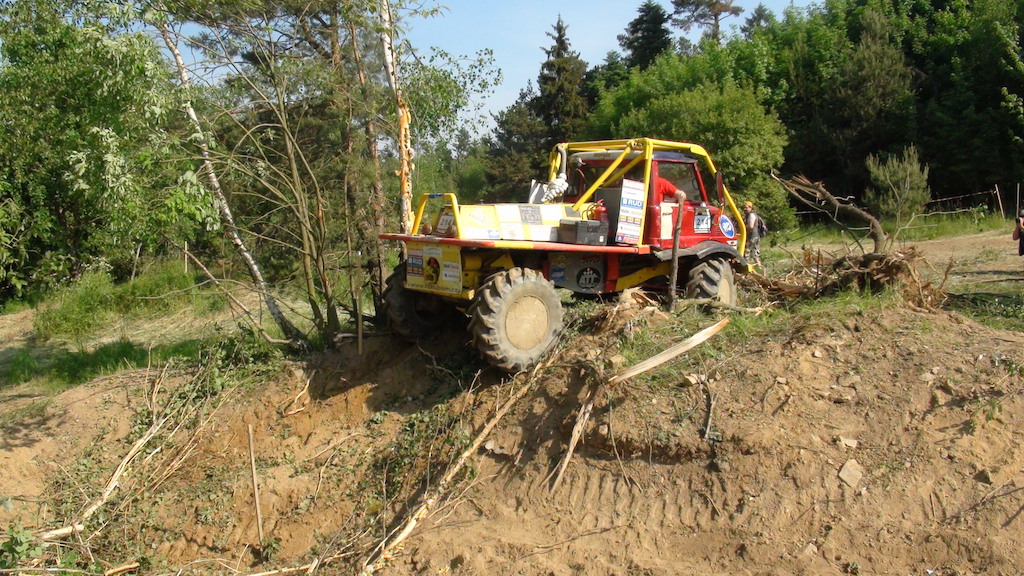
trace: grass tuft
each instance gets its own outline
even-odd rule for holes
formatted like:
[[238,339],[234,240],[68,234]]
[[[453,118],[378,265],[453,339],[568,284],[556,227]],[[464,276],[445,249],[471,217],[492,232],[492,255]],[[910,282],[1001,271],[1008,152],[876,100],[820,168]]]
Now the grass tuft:
[[148,319],[167,315],[180,310],[191,310],[199,316],[224,307],[223,298],[201,293],[197,286],[196,278],[182,270],[180,264],[174,261],[165,261],[154,264],[140,276],[124,284],[114,284],[107,271],[97,270],[86,272],[74,283],[57,291],[41,305],[34,319],[34,331],[40,339],[66,338],[81,347],[93,335],[125,319]]

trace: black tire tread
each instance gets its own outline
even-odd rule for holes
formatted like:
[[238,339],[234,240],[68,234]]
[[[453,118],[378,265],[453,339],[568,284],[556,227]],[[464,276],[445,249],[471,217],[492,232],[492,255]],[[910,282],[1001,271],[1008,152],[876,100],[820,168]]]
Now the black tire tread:
[[[468,311],[470,318],[469,328],[474,344],[489,363],[509,372],[516,372],[527,369],[541,359],[554,345],[563,326],[562,309],[553,284],[536,270],[516,267],[490,276],[479,289]],[[539,346],[528,351],[515,350],[504,336],[501,320],[502,310],[515,291],[540,291],[539,297],[552,299],[552,305],[548,307],[548,334]]]
[[438,329],[443,328],[446,319],[442,317],[434,320],[427,320],[414,313],[416,298],[428,298],[434,296],[408,290],[404,287],[406,275],[405,264],[399,264],[385,281],[385,289],[382,295],[383,308],[382,312],[387,319],[392,330],[404,339],[415,342],[431,334]]
[[730,264],[725,258],[710,258],[700,261],[691,268],[685,288],[686,298],[699,299],[718,299],[719,286],[723,281],[732,283],[732,289],[733,301],[725,304],[735,305],[735,282],[732,278],[733,272]]

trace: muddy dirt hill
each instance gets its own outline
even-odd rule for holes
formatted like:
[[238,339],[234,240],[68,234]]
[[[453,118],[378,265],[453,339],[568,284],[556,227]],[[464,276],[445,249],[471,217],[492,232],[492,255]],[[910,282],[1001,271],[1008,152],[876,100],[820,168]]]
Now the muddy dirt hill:
[[[595,308],[592,322],[582,322],[555,362],[535,378],[506,379],[479,366],[459,338],[414,348],[385,336],[369,338],[360,356],[353,341],[306,364],[291,364],[247,387],[219,390],[216,372],[139,370],[108,377],[63,393],[3,430],[0,442],[0,526],[14,522],[38,534],[83,520],[80,530],[61,533],[36,563],[68,560],[127,573],[296,573],[356,574],[386,536],[396,537],[411,513],[426,499],[433,505],[401,545],[389,549],[380,573],[430,575],[659,575],[864,574],[921,575],[1020,574],[1024,567],[1024,450],[1021,423],[1024,416],[1024,332],[995,330],[948,310],[924,311],[883,300],[787,315],[784,325],[732,323],[723,333],[729,346],[706,344],[655,372],[612,387],[602,386],[589,424],[559,486],[552,492],[554,472],[567,447],[580,405],[592,385],[613,373],[620,347],[652,330],[688,336],[715,319],[682,321],[651,310],[631,309],[608,327],[608,309]],[[449,483],[444,475],[512,395],[525,391]],[[1020,261],[978,257],[985,274],[1020,275]],[[3,409],[22,409],[30,399],[6,389]]]

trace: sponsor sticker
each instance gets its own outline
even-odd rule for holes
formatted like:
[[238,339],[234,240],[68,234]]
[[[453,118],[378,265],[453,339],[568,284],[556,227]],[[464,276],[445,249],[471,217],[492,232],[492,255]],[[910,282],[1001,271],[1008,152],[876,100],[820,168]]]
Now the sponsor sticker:
[[727,238],[731,239],[736,236],[736,231],[735,226],[731,220],[728,216],[723,214],[719,218],[719,227],[722,232]]

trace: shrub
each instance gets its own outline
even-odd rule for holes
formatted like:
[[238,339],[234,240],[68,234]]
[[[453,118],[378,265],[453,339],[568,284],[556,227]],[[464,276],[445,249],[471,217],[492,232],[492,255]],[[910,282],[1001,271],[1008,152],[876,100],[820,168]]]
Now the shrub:
[[114,300],[114,287],[111,277],[106,271],[95,270],[86,272],[74,283],[58,290],[39,310],[33,320],[34,329],[37,335],[44,339],[65,336],[81,343],[87,335],[95,332],[115,319]]
[[873,186],[865,191],[864,202],[878,217],[895,219],[898,228],[912,216],[921,213],[932,197],[928,182],[929,167],[921,165],[916,147],[911,145],[900,154],[883,160],[873,154],[868,157],[866,163]]

